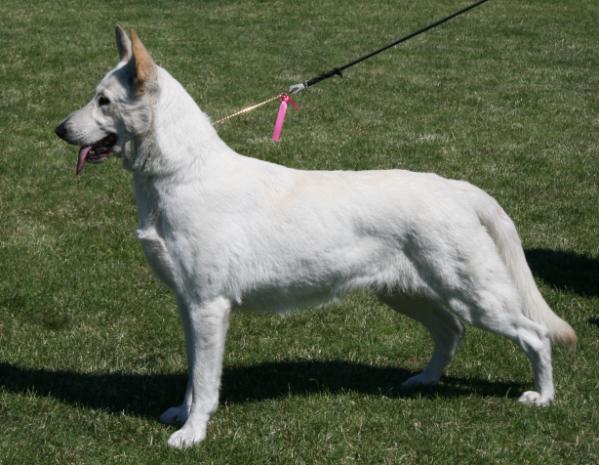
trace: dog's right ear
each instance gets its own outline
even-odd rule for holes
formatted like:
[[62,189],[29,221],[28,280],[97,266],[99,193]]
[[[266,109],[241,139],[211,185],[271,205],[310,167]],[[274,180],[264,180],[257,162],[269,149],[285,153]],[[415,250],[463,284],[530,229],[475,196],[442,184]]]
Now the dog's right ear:
[[121,62],[125,61],[129,61],[132,55],[132,47],[131,42],[124,29],[119,25],[117,25],[115,30],[116,36],[116,42],[119,55]]

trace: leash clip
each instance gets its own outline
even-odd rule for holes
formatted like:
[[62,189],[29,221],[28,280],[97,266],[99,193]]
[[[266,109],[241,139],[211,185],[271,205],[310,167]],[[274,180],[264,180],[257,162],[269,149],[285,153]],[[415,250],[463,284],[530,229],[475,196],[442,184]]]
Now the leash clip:
[[301,92],[307,88],[306,82],[302,83],[299,83],[291,85],[288,89],[288,93],[293,94],[297,94]]

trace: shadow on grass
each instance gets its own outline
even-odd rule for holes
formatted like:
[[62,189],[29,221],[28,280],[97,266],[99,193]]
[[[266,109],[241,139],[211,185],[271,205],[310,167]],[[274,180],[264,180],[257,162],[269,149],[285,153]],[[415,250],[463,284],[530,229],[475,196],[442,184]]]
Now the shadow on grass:
[[599,297],[599,260],[589,256],[566,251],[542,249],[528,249],[525,254],[533,273],[548,284],[560,291],[570,291],[586,297]]
[[[343,361],[291,361],[278,363],[265,363],[249,366],[225,367],[222,380],[221,402],[239,403],[286,397],[290,395],[305,395],[322,392],[336,393],[353,392],[391,397],[427,396],[432,397],[454,397],[476,395],[498,397],[514,397],[526,386],[520,383],[495,382],[479,379],[445,377],[439,386],[412,393],[401,393],[398,385],[413,373],[400,368],[378,367]],[[28,393],[52,397],[62,402],[85,407],[142,416],[155,417],[168,407],[181,401],[186,381],[185,375],[127,374],[120,373],[102,374],[24,368],[0,362],[0,390],[17,393]]]

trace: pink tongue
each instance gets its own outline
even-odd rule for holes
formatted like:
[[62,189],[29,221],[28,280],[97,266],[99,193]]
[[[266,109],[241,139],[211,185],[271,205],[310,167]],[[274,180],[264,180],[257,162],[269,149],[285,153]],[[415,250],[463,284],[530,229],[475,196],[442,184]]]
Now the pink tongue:
[[91,146],[83,146],[80,150],[78,156],[77,164],[76,169],[76,175],[80,174],[83,168],[86,161],[88,155],[91,149]]

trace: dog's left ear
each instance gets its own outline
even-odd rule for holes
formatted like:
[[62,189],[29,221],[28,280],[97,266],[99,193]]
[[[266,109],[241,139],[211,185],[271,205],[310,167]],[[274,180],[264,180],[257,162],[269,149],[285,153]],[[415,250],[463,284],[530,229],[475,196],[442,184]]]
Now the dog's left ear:
[[156,73],[156,66],[151,56],[139,38],[135,30],[131,30],[132,56],[131,60],[134,65],[136,81],[138,86],[142,91],[146,86],[146,84],[154,78]]

